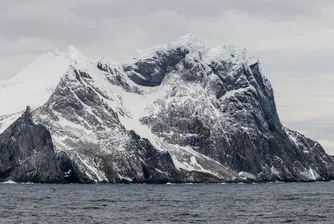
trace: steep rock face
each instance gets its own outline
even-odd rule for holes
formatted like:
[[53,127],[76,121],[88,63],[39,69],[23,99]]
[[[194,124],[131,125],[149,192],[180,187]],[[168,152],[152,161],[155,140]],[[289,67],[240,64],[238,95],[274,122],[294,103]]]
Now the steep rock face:
[[107,77],[103,74],[95,75],[93,73],[89,74],[85,71],[81,71],[71,66],[66,76],[64,76],[47,103],[33,112],[36,122],[48,127],[53,137],[55,148],[57,152],[59,162],[68,181],[73,182],[158,182],[181,181],[180,174],[178,173],[168,152],[158,151],[147,139],[143,139],[133,131],[127,131],[122,125],[118,117],[118,113],[124,114],[121,108],[117,107],[119,99],[105,89],[95,85],[97,81],[102,78],[104,82],[108,83],[112,77]]
[[[150,73],[159,77],[165,77],[160,82],[164,85],[169,85],[170,90],[147,107],[147,114],[140,118],[155,134],[172,144],[190,147],[194,150],[211,158],[238,173],[240,178],[243,178],[245,173],[253,179],[266,181],[277,180],[289,181],[294,180],[327,179],[333,178],[333,159],[327,155],[318,143],[312,142],[299,134],[300,144],[290,140],[292,135],[299,135],[288,132],[282,125],[277,114],[273,91],[269,82],[262,74],[258,61],[247,60],[245,50],[232,46],[215,48],[217,49],[192,48],[192,46],[203,46],[191,36],[188,40],[190,44],[186,44],[187,51],[185,55],[175,50],[170,50],[169,58],[179,58],[178,63],[158,74]],[[134,62],[135,73],[142,77],[151,78],[146,76],[148,70],[161,71],[161,63],[151,63],[154,58],[155,62],[162,52],[152,53],[153,58],[140,58]],[[126,71],[132,79],[133,72]],[[165,62],[165,56],[160,60]]]
[[[32,111],[34,122],[46,127],[51,134],[53,147],[56,153],[52,161],[56,161],[55,170],[60,170],[59,176],[69,182],[89,183],[94,182],[147,182],[154,183],[177,182],[266,181],[294,181],[327,180],[334,178],[334,159],[328,156],[320,144],[298,133],[283,127],[278,116],[274,99],[274,93],[269,81],[263,75],[258,61],[248,57],[245,50],[235,46],[222,46],[214,48],[208,48],[193,35],[187,35],[174,42],[143,52],[137,57],[121,65],[112,65],[105,59],[96,62],[88,59],[71,46],[66,53],[57,53],[62,59],[62,74],[52,78],[61,77],[60,82],[47,84],[47,89],[52,91],[33,92],[39,96],[48,93],[48,100],[42,101],[43,97],[37,98],[31,97],[26,100],[37,108]],[[0,114],[0,133],[21,115],[16,110],[11,114]],[[16,133],[12,127],[3,133],[3,147],[7,146]],[[3,165],[3,178],[7,178],[9,165]],[[12,91],[8,82],[0,85],[0,90],[4,85],[7,91]],[[37,166],[44,170],[43,163]],[[9,158],[4,150],[5,158]]]
[[21,182],[64,182],[63,176],[58,166],[53,148],[51,136],[48,130],[44,127],[33,123],[31,115],[30,108],[28,107],[21,117],[17,120],[6,130],[0,135],[0,180],[11,180]]
[[[195,60],[201,60],[201,56],[200,51],[204,51],[205,46],[202,42],[198,41],[194,35],[186,35],[188,36],[181,37],[175,42],[165,45],[157,47],[154,49],[142,52],[140,56],[122,66],[123,68],[131,80],[132,80],[139,85],[146,86],[159,86],[162,82],[167,74],[174,70],[178,69],[177,67],[181,64],[186,67],[191,66],[186,59]],[[189,70],[183,74],[184,77],[189,76],[188,79],[197,79],[195,78],[202,75],[196,72],[196,68]]]

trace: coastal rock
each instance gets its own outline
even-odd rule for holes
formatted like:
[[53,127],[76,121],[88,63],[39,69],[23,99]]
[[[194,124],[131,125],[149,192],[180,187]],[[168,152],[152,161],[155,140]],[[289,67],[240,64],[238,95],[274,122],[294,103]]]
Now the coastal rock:
[[12,125],[0,135],[0,180],[10,180],[18,182],[34,182],[55,183],[64,182],[64,178],[58,166],[55,153],[53,147],[51,136],[49,131],[43,126],[34,124],[29,106],[28,106],[27,108],[20,118],[15,121]]

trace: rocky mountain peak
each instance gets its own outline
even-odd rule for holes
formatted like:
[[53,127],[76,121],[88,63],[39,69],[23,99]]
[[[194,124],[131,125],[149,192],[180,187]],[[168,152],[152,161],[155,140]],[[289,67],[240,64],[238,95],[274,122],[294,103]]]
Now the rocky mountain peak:
[[27,123],[31,123],[33,122],[32,119],[32,114],[30,106],[27,106],[25,111],[22,116],[23,120]]
[[[94,63],[71,46],[66,52],[45,55],[30,65],[15,81],[20,84],[16,86],[11,83],[6,83],[0,87],[0,100],[4,105],[0,110],[0,130],[8,129],[0,136],[0,143],[17,145],[18,131],[25,136],[25,141],[31,145],[30,138],[45,140],[54,147],[62,171],[68,180],[82,182],[124,182],[205,181],[267,181],[280,180],[285,181],[328,180],[334,177],[334,162],[332,157],[328,156],[319,144],[301,135],[282,126],[277,113],[274,98],[274,93],[269,82],[262,73],[258,59],[248,56],[246,50],[234,45],[224,45],[213,48],[209,48],[195,36],[190,34],[179,38],[175,41],[140,53],[137,57],[120,66],[110,64],[105,58]],[[27,104],[37,109],[27,108],[22,117],[16,112],[21,111]],[[35,135],[36,125],[32,124],[31,112],[34,116],[34,122],[40,124]],[[16,96],[15,100],[8,100],[8,96]],[[33,77],[39,82],[28,82]],[[30,78],[20,80],[24,75]],[[47,128],[51,132],[44,132]]]
[[78,50],[72,45],[68,45],[67,50],[63,53],[65,53],[65,57],[68,58],[70,65],[70,66],[74,66],[78,67],[85,68],[90,64],[92,63],[90,59],[89,59],[82,53]]
[[68,45],[67,48],[66,53],[70,54],[68,55],[73,55],[74,56],[82,53],[80,52],[72,45]]
[[180,37],[174,42],[167,44],[166,49],[169,51],[178,51],[178,49],[182,49],[182,50],[187,52],[187,58],[189,59],[196,60],[200,60],[200,56],[206,49],[207,48],[205,44],[198,38],[193,34],[187,34],[185,35]]
[[[225,79],[229,76],[233,76],[235,80],[231,80],[232,83],[238,79],[243,74],[242,70],[250,70],[249,66],[258,63],[253,57],[249,57],[246,50],[236,45],[223,45],[212,48],[207,47],[206,45],[193,34],[187,34],[187,35],[179,37],[176,41],[141,52],[133,60],[126,62],[123,68],[131,80],[140,85],[147,86],[159,86],[169,74],[180,74],[183,81],[198,81],[210,74],[214,74],[221,78]],[[174,76],[172,82],[176,81]]]

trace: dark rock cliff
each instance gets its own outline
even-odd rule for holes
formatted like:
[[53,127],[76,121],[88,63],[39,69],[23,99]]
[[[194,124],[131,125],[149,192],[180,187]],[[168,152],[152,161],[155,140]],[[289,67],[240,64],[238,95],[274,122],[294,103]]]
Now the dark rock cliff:
[[55,153],[53,147],[51,136],[48,130],[43,126],[34,124],[32,120],[30,108],[28,107],[21,117],[17,120],[6,130],[0,135],[0,178],[2,181],[7,180],[11,180],[19,182],[42,182],[47,183],[64,182],[63,174],[58,166]]

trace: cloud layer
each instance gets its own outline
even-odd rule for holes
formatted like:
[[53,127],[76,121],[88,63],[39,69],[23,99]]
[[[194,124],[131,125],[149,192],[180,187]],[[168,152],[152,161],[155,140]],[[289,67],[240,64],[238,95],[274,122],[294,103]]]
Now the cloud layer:
[[292,128],[305,132],[308,136],[321,140],[327,151],[334,154],[334,90],[334,79],[332,62],[334,54],[333,48],[334,30],[334,6],[331,0],[254,0],[250,1],[242,0],[168,0],[143,0],[139,1],[127,0],[74,0],[70,1],[60,0],[56,1],[34,0],[28,1],[14,0],[3,2],[0,6],[0,79],[5,79],[14,75],[40,54],[56,49],[65,49],[67,45],[73,44],[88,56],[94,58],[105,56],[112,60],[123,61],[134,55],[137,49],[144,49],[174,40],[185,33],[193,33],[210,46],[225,44],[237,44],[248,49],[249,53],[259,56],[265,74],[271,81],[274,87],[279,114],[284,124]]

